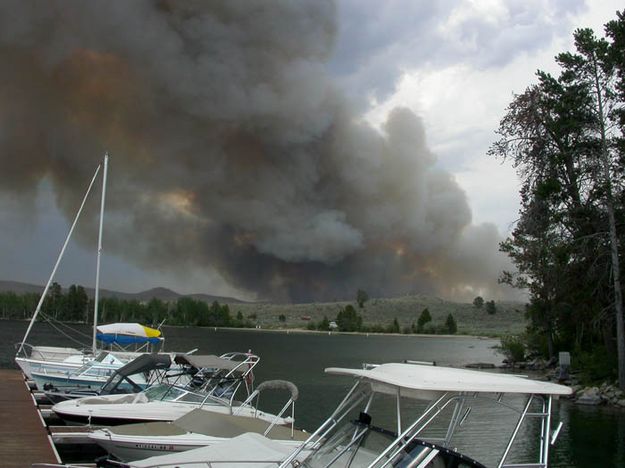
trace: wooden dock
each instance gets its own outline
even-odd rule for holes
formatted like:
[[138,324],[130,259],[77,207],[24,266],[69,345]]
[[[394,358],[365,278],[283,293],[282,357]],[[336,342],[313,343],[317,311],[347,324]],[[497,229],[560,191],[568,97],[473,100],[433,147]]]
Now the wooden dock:
[[7,369],[0,369],[0,466],[7,468],[22,468],[29,467],[35,463],[60,463],[60,460],[52,442],[45,423],[37,409],[37,404],[30,391],[21,372],[17,370]]

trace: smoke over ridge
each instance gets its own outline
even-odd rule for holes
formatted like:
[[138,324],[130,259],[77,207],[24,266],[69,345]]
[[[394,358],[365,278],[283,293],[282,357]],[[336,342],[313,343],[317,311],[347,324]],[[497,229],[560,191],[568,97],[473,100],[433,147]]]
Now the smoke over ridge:
[[[230,284],[272,300],[318,300],[353,297],[356,288],[365,288],[371,296],[416,292],[458,297],[484,291],[496,294],[496,279],[505,260],[497,251],[498,233],[493,225],[471,226],[471,213],[464,193],[450,174],[436,167],[436,158],[427,147],[423,123],[409,109],[393,110],[380,133],[353,113],[325,71],[337,30],[335,5],[329,1],[314,0],[297,2],[260,0],[107,2],[97,1],[5,1],[0,4],[0,164],[0,185],[5,192],[34,192],[43,177],[51,178],[59,206],[68,217],[72,216],[92,171],[106,149],[113,155],[107,196],[106,247],[146,268],[204,268],[217,270]],[[83,241],[93,243],[96,215],[81,233]]]

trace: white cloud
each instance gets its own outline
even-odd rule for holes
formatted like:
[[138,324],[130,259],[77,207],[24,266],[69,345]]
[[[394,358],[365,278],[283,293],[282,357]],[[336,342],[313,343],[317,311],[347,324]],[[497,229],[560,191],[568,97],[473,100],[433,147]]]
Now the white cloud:
[[[536,69],[557,72],[554,56],[558,53],[572,48],[572,33],[578,27],[592,27],[597,34],[602,34],[602,25],[615,17],[615,11],[623,6],[614,1],[587,3],[584,8],[571,8],[572,14],[565,15],[566,3],[550,2],[507,2],[488,0],[458,3],[444,18],[430,18],[438,25],[438,30],[448,43],[433,49],[436,54],[447,53],[452,60],[441,59],[407,63],[398,79],[393,92],[379,102],[374,100],[366,115],[367,120],[379,126],[393,107],[401,106],[408,107],[423,118],[429,144],[439,160],[438,164],[453,173],[461,186],[466,191],[473,213],[473,223],[494,222],[502,234],[507,234],[518,215],[519,201],[518,197],[519,181],[512,166],[491,159],[486,155],[488,148],[497,138],[495,131],[515,93],[520,93],[535,80]],[[487,45],[485,34],[495,42]],[[507,60],[500,60],[503,49]],[[381,64],[385,61],[378,56],[376,60]]]

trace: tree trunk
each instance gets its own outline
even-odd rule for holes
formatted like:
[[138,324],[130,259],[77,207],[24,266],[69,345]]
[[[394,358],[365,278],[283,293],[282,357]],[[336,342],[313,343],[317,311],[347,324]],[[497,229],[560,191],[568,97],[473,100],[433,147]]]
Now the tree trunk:
[[610,241],[610,248],[613,280],[614,286],[614,303],[616,319],[616,332],[618,364],[618,374],[619,388],[625,391],[625,330],[623,312],[623,302],[620,278],[620,266],[618,246],[618,240],[616,228],[610,170],[610,160],[607,145],[607,139],[605,127],[605,119],[603,107],[603,102],[599,80],[598,65],[594,59],[594,74],[598,108],[601,137],[601,155],[603,170],[604,181],[606,185],[606,208],[608,216]]

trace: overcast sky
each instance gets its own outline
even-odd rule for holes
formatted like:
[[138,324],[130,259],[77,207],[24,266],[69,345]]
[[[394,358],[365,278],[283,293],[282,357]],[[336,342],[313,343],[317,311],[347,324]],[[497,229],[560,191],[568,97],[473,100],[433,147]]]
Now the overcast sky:
[[[494,131],[514,93],[519,93],[532,83],[536,69],[554,70],[553,56],[561,51],[570,50],[572,34],[577,27],[591,27],[601,34],[603,24],[612,19],[622,3],[615,1],[552,0],[496,1],[339,0],[338,5],[338,30],[332,56],[327,65],[330,74],[364,120],[381,128],[394,106],[406,107],[422,118],[429,147],[438,159],[436,164],[452,174],[467,196],[474,224],[493,223],[502,237],[509,233],[518,213],[518,181],[511,166],[487,158],[486,151],[495,139]],[[0,234],[0,279],[44,284],[49,275],[70,223],[56,206],[50,182],[44,180],[29,212],[23,212],[24,204],[16,202],[18,195],[7,192],[0,195],[0,212],[3,228]],[[173,273],[165,269],[145,271],[106,251],[105,236],[101,286],[106,288],[132,292],[158,286],[166,286],[183,293],[200,292],[247,297],[253,296],[230,285],[216,272],[199,269]],[[71,243],[56,280],[65,285],[76,283],[92,286],[94,277],[95,253]]]

